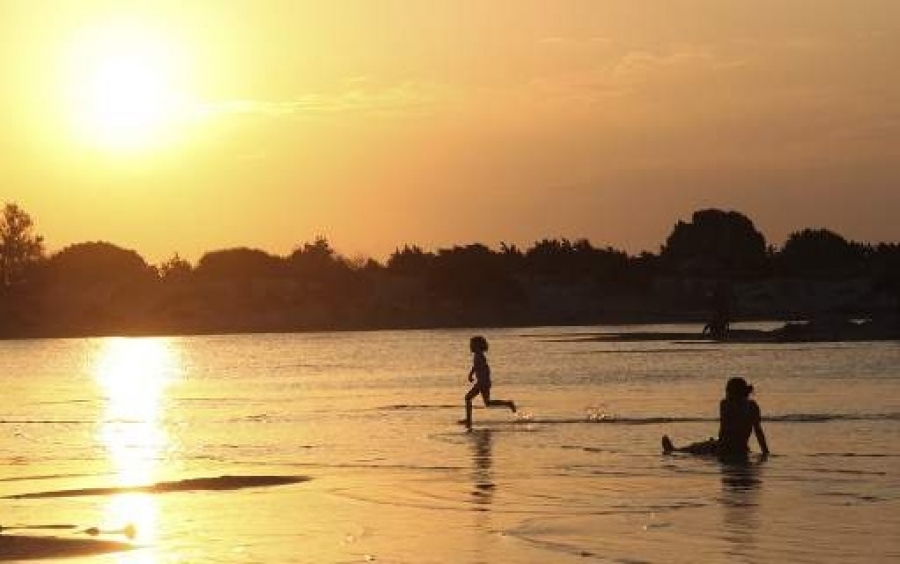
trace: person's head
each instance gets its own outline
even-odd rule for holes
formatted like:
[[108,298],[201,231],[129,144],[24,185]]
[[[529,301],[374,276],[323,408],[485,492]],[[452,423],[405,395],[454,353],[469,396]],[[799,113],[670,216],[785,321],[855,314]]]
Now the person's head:
[[753,391],[753,386],[747,383],[745,379],[741,377],[731,377],[726,384],[726,399],[746,399]]
[[476,353],[485,353],[488,349],[488,341],[482,336],[478,335],[474,336],[470,339],[470,348],[471,352]]

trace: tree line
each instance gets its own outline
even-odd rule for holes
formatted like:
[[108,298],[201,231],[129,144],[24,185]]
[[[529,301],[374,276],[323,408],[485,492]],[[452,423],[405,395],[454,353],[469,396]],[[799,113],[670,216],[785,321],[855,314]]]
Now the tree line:
[[0,336],[233,332],[553,324],[691,320],[706,317],[713,290],[725,284],[734,289],[738,316],[775,318],[831,314],[866,316],[895,314],[900,300],[900,245],[859,243],[826,229],[805,229],[792,233],[781,247],[771,246],[749,218],[739,212],[711,209],[696,211],[689,221],[678,221],[657,253],[630,254],[608,246],[599,248],[586,239],[542,239],[525,248],[503,243],[494,248],[478,243],[428,250],[410,243],[397,248],[385,261],[342,256],[324,236],[298,245],[290,255],[280,256],[246,247],[217,250],[204,254],[195,264],[176,256],[155,266],[135,252],[107,242],[76,243],[49,254],[29,214],[14,203],[5,204],[0,225]]

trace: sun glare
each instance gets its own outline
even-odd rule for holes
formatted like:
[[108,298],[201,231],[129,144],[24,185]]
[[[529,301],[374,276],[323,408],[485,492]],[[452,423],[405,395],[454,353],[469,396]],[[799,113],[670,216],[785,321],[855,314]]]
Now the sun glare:
[[178,371],[172,348],[162,339],[121,339],[108,339],[98,357],[95,367],[96,378],[107,399],[106,413],[100,437],[109,450],[120,480],[126,485],[146,483],[153,478],[152,474],[157,458],[166,442],[166,435],[160,421],[164,405],[164,391]]
[[[141,339],[116,338],[106,340],[93,362],[95,378],[106,400],[106,406],[98,437],[107,450],[119,485],[126,486],[150,484],[157,478],[161,459],[166,455],[169,439],[163,420],[165,409],[165,390],[179,374],[179,365],[174,348],[164,339],[145,338]],[[137,542],[151,542],[156,534],[158,507],[154,495],[142,493],[126,493],[112,496],[107,503],[104,529],[116,531],[128,526],[134,527]],[[131,564],[140,564],[146,560],[127,554],[120,562]]]
[[68,57],[67,81],[72,115],[78,134],[84,141],[107,150],[122,151],[140,150],[172,142],[175,131],[187,110],[187,79],[184,66],[184,54],[179,52],[175,41],[159,31],[131,24],[118,24],[83,32],[76,39]]

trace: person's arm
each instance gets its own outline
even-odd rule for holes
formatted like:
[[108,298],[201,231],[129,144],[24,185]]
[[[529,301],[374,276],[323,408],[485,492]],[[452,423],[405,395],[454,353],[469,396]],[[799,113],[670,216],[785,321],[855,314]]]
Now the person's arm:
[[757,404],[756,407],[755,419],[753,426],[762,454],[767,455],[770,453],[761,423],[761,413]]
[[754,426],[754,430],[762,452],[762,454],[767,455],[770,453],[767,443],[766,439],[765,434],[762,427],[761,422],[758,421]]
[[473,383],[474,379],[474,375],[476,372],[476,367],[474,363],[468,375],[468,381]]
[[718,439],[721,444],[724,438],[724,420],[726,416],[725,403],[723,399],[720,403],[720,410]]

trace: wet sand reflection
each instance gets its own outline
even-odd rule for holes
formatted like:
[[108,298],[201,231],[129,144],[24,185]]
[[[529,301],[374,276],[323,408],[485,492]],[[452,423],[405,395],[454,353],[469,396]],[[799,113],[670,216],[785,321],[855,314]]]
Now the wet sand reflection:
[[474,467],[472,477],[474,484],[472,495],[478,511],[488,511],[493,501],[495,487],[492,474],[492,451],[493,443],[492,430],[471,430],[470,435],[472,439],[472,459]]
[[466,433],[471,441],[471,459],[473,464],[471,478],[473,485],[470,502],[474,512],[473,529],[475,536],[472,545],[473,554],[466,557],[471,561],[476,562],[483,562],[488,561],[487,556],[491,552],[491,548],[488,534],[492,528],[491,512],[496,486],[493,480],[493,438],[492,431],[487,429],[476,429]]
[[760,506],[760,498],[762,483],[762,467],[764,459],[732,463],[721,463],[721,471],[722,493],[721,502],[725,539],[729,544],[728,554],[742,557],[755,554],[758,548],[758,533],[761,527]]

